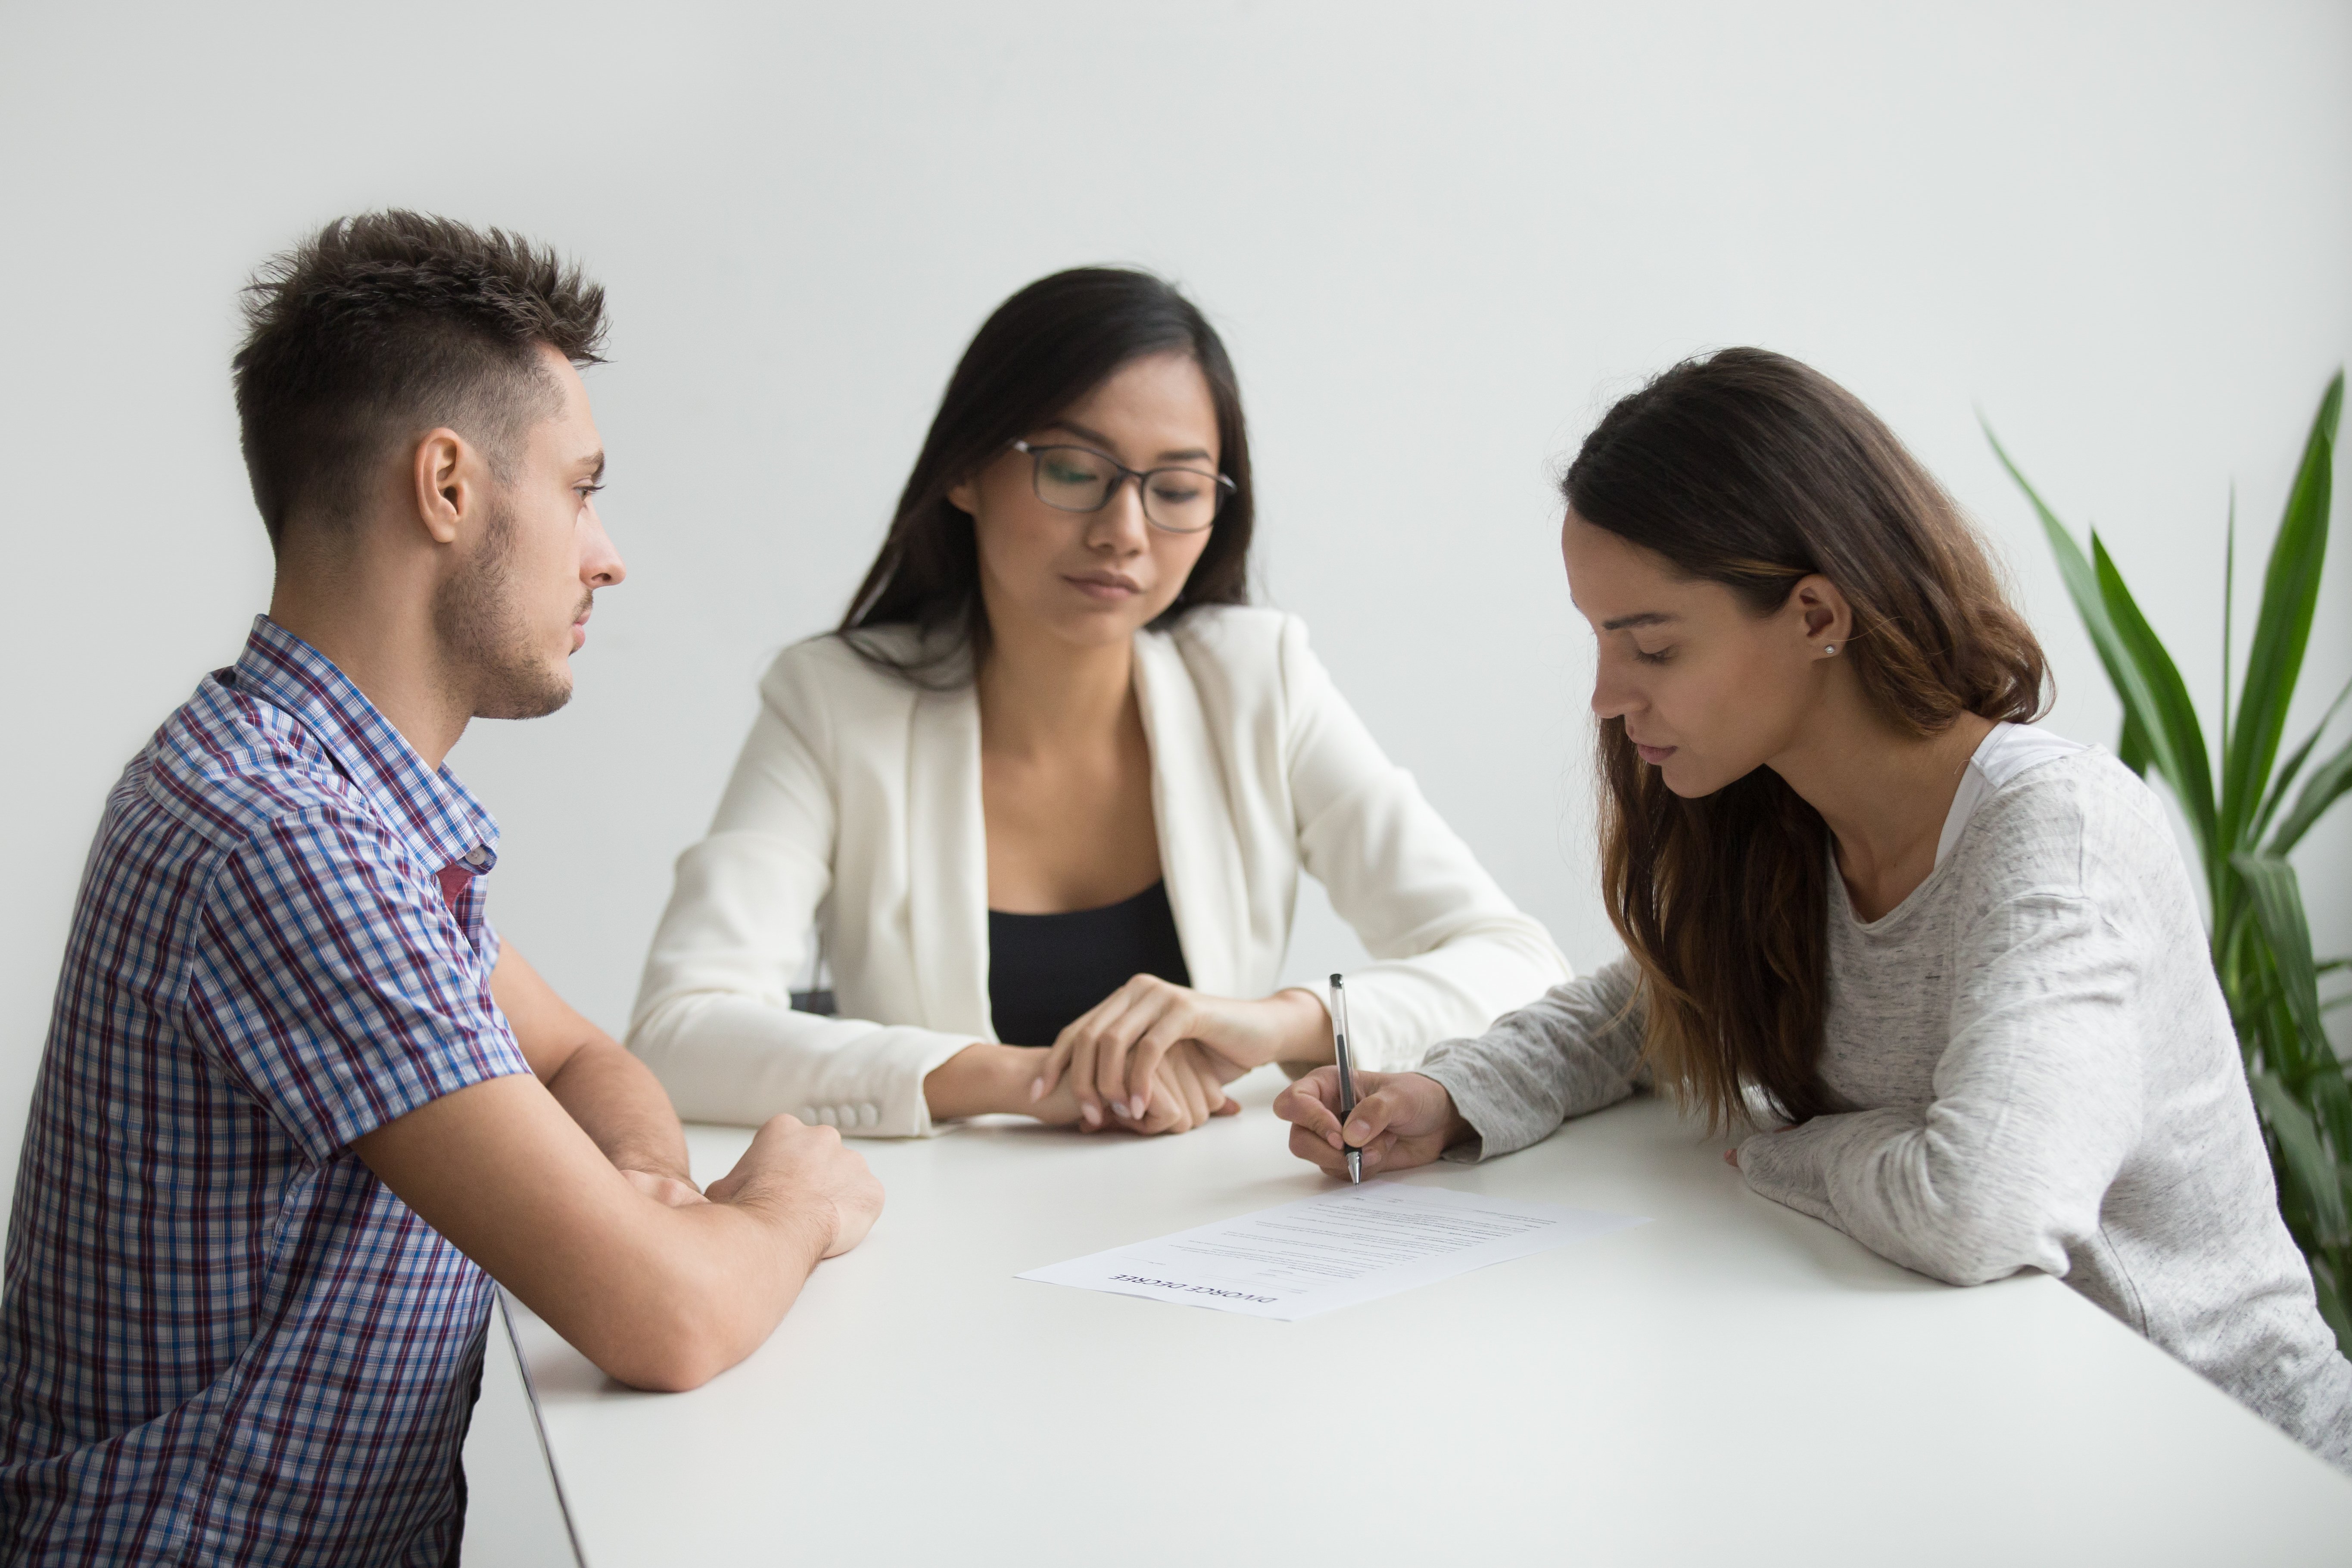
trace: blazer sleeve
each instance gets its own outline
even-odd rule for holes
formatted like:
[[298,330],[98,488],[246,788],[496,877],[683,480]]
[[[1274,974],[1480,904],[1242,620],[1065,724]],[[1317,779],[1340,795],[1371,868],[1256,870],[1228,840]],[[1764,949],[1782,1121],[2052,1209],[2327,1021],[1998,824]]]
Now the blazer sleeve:
[[1304,624],[1288,618],[1281,636],[1289,781],[1301,859],[1377,962],[1348,978],[1358,1060],[1370,1070],[1410,1070],[1433,1042],[1482,1033],[1496,1016],[1570,978],[1570,967],[1541,923],[1520,912],[1420,793],[1411,775],[1387,759],[1308,647]]
[[790,979],[805,966],[818,909],[830,890],[837,815],[823,668],[798,649],[787,649],[761,685],[761,703],[707,837],[678,858],[674,892],[654,937],[629,1030],[628,1046],[659,1078],[682,1119],[753,1126],[780,1112],[869,1136],[913,1136],[933,1132],[922,1085],[928,1072],[974,1041],[971,1036],[805,1014],[790,1006]]

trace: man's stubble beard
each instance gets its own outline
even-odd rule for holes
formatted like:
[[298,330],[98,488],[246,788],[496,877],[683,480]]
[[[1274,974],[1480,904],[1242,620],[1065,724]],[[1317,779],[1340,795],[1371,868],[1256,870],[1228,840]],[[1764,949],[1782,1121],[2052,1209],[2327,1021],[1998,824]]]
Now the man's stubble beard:
[[515,600],[509,569],[515,536],[513,510],[500,502],[488,518],[480,549],[471,563],[440,585],[435,595],[432,616],[447,678],[474,718],[528,719],[552,714],[566,704],[573,692],[568,663],[551,665],[533,648],[530,632]]

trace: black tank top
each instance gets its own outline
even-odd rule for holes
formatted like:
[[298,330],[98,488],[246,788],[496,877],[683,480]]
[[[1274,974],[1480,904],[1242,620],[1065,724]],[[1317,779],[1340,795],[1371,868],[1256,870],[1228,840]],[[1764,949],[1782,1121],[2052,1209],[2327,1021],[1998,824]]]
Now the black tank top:
[[1090,910],[1050,914],[1023,914],[989,910],[990,998],[995,1031],[1003,1043],[1041,1047],[1052,1045],[1061,1030],[1138,973],[1150,973],[1181,985],[1191,983],[1163,880],[1119,903]]

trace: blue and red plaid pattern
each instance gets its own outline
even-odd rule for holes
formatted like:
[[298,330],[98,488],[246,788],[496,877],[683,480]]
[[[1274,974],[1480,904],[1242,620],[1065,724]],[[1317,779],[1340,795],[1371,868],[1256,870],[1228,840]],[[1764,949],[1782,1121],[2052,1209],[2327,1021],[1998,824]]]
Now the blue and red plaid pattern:
[[498,950],[477,878],[495,863],[496,824],[450,773],[426,765],[330,659],[262,617],[235,668],[212,674],[131,763],[111,795],[84,871],[24,1146],[0,1295],[0,1559],[12,1563],[454,1563],[466,1503],[461,1464],[494,1286],[387,1189],[350,1149],[354,1140],[442,1094],[528,1068],[488,990]]

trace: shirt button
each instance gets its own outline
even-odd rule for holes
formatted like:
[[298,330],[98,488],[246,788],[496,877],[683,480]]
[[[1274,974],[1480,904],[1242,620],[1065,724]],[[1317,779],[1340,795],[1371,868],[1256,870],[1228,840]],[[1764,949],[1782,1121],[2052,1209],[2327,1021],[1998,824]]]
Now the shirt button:
[[857,1108],[858,1125],[866,1128],[871,1128],[877,1125],[878,1119],[877,1108],[870,1103],[864,1103]]

